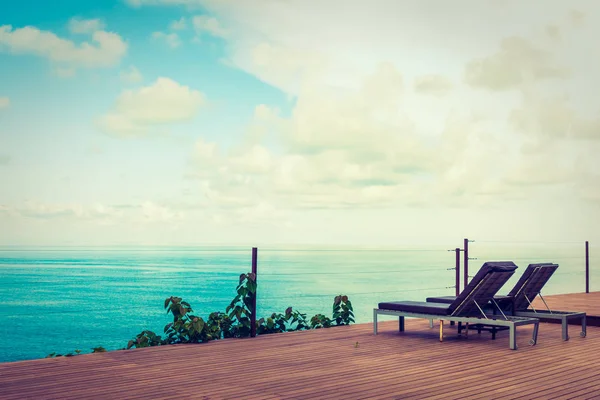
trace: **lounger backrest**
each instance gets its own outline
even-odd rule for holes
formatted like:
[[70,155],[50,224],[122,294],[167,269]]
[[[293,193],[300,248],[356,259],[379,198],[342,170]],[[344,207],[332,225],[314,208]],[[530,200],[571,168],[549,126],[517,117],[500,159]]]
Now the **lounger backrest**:
[[467,286],[449,306],[450,314],[454,316],[480,316],[481,312],[475,303],[482,307],[492,300],[493,297],[510,278],[518,267],[511,261],[503,261],[501,262],[486,262],[472,279]]
[[513,297],[514,310],[517,311],[526,310],[529,306],[529,301],[533,302],[535,298],[541,291],[543,287],[548,281],[558,267],[558,264],[546,263],[540,263],[536,264],[530,264],[525,271],[515,286],[508,295],[509,296]]

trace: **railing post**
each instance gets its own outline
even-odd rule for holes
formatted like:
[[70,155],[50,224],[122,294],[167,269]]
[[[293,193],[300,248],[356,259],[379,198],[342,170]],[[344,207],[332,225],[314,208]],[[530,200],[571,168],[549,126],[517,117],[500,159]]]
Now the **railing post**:
[[460,253],[461,249],[456,247],[455,251],[456,259],[455,268],[456,266],[455,275],[455,295],[459,297],[460,291]]
[[585,243],[585,279],[586,293],[589,293],[589,243],[587,240]]
[[[251,324],[251,337],[256,337],[256,319],[257,311],[256,302],[258,290],[256,291],[252,299],[252,306],[250,322]],[[257,284],[257,248],[253,246],[252,251],[252,272],[255,277],[255,281]],[[258,289],[258,285],[257,288]]]
[[468,260],[469,262],[468,245],[469,241],[466,237],[464,240],[464,248],[463,246],[464,252],[464,263],[463,261],[464,269],[464,288],[466,288],[468,284]]

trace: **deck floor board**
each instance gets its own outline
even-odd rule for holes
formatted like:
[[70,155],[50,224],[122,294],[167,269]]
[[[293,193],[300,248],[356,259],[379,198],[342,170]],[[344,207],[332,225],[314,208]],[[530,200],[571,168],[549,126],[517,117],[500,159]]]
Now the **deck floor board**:
[[[407,319],[405,332],[398,332],[398,322],[389,317],[381,319],[378,336],[373,336],[371,323],[310,331],[261,336],[253,339],[225,340],[198,345],[180,345],[83,355],[67,358],[33,360],[0,364],[0,399],[159,399],[163,398],[200,399],[401,399],[496,398],[509,399],[592,398],[600,396],[600,365],[596,361],[600,346],[600,327],[588,327],[587,338],[578,337],[580,327],[570,326],[570,341],[562,341],[560,325],[541,323],[536,347],[528,345],[533,327],[525,326],[517,328],[518,351],[508,349],[508,331],[499,332],[495,341],[488,332],[458,336],[454,328],[446,327],[444,342],[438,340],[438,323],[431,330],[426,320]],[[546,296],[550,308],[560,310],[583,311],[600,317],[600,291],[595,293]]]

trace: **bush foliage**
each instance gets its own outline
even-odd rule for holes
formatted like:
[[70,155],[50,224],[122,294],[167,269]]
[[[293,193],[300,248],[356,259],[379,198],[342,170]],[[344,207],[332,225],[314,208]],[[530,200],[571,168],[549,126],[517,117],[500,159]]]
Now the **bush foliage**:
[[[149,330],[144,330],[128,342],[126,349],[185,343],[203,343],[213,340],[231,338],[242,338],[251,336],[251,321],[252,305],[256,296],[257,285],[255,273],[240,274],[235,296],[224,312],[213,312],[205,319],[195,314],[191,305],[180,297],[172,296],[165,300],[164,307],[167,313],[173,315],[173,321],[165,325],[163,336]],[[322,314],[317,314],[308,320],[306,315],[288,306],[284,313],[272,313],[269,317],[256,319],[256,335],[315,329],[328,328],[334,326],[348,325],[354,322],[353,306],[347,296],[339,295],[334,298],[332,319]],[[105,352],[103,347],[95,347],[92,352]],[[62,354],[51,353],[47,358],[63,356]],[[71,356],[80,354],[81,350],[75,350],[75,354],[69,353],[64,356]]]

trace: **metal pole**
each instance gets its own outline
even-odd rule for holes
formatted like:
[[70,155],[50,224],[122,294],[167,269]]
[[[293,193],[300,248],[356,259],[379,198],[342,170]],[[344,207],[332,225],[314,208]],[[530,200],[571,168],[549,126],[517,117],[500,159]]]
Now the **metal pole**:
[[589,243],[587,240],[585,243],[585,279],[586,293],[589,293]]
[[466,288],[468,284],[468,263],[469,259],[468,250],[468,245],[469,241],[466,237],[464,240],[464,263],[463,261],[464,269],[464,288]]
[[460,253],[461,249],[456,247],[455,252],[456,258],[456,262],[455,267],[456,265],[455,276],[455,295],[459,297],[460,291]]
[[[251,326],[251,337],[256,337],[256,316],[257,314],[256,307],[257,289],[252,299],[251,322],[250,320]],[[253,246],[252,251],[252,272],[255,278],[255,282],[257,283],[257,248]]]

